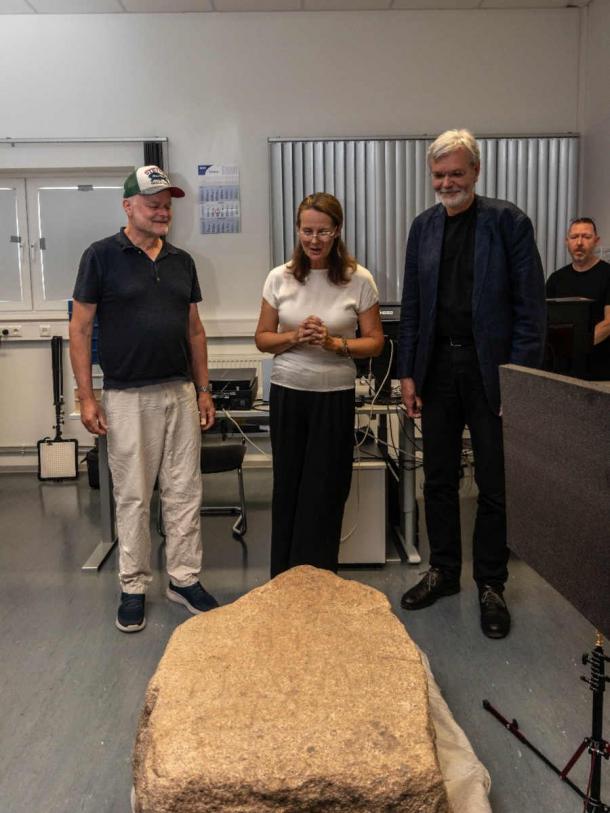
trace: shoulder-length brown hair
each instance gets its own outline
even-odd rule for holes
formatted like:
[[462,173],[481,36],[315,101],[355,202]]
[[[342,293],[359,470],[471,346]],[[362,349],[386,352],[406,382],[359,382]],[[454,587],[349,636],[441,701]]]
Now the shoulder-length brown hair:
[[[330,282],[337,285],[346,284],[349,280],[349,272],[356,270],[357,260],[348,253],[341,236],[341,231],[343,224],[343,211],[340,203],[332,194],[322,192],[307,196],[298,207],[296,222],[297,230],[300,226],[301,216],[304,211],[313,209],[330,217],[338,233],[334,239],[328,259],[328,277]],[[297,239],[292,258],[287,265],[299,283],[305,283],[311,269],[310,261],[302,247],[300,239]]]

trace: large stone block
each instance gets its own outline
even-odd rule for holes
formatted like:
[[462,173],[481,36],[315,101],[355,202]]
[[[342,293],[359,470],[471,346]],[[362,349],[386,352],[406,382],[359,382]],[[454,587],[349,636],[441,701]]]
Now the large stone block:
[[227,606],[189,620],[175,631],[148,688],[134,752],[135,806],[136,813],[317,813],[392,811],[396,813],[449,813],[450,809],[438,763],[429,708],[427,680],[418,652],[381,592],[306,565],[292,569]]

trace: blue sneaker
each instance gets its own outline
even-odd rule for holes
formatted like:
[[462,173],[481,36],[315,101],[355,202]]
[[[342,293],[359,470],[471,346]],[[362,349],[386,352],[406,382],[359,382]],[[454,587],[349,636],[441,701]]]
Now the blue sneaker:
[[121,601],[119,606],[115,623],[118,629],[123,632],[130,633],[142,630],[146,626],[145,611],[145,594],[130,594],[123,592],[121,594]]
[[193,614],[197,614],[211,610],[219,606],[215,598],[203,588],[199,581],[187,587],[179,587],[170,582],[165,594],[170,600],[183,605]]

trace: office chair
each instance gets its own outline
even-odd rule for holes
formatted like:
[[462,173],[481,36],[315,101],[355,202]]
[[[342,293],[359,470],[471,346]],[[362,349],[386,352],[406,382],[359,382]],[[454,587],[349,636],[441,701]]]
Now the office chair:
[[[238,492],[239,503],[234,505],[210,506],[201,505],[200,515],[219,515],[238,516],[232,527],[232,535],[240,541],[247,531],[247,517],[242,467],[245,454],[245,441],[237,442],[210,440],[204,439],[202,443],[200,467],[202,474],[214,474],[233,470],[237,472]],[[163,522],[161,499],[159,505],[157,519],[157,529],[160,536],[165,537]]]

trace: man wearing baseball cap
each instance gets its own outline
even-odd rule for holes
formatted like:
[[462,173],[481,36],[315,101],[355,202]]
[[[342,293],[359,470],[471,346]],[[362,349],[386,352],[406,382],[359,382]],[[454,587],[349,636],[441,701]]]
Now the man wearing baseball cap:
[[[123,632],[137,632],[145,627],[145,594],[152,580],[149,521],[152,491],[158,477],[166,534],[166,555],[169,580],[166,596],[195,614],[215,608],[218,602],[199,583],[202,553],[200,531],[201,480],[200,469],[201,428],[208,429],[214,424],[214,409],[208,379],[206,335],[196,307],[201,297],[195,266],[191,256],[166,241],[172,218],[172,198],[184,198],[184,190],[172,185],[167,174],[157,166],[143,166],[131,173],[124,182],[123,205],[128,224],[116,234],[91,244],[82,256],[73,296],[73,311],[70,326],[70,355],[78,389],[82,423],[92,434],[107,435],[109,463],[113,481],[118,536],[121,597],[115,624]],[[99,330],[98,358],[105,378],[101,405],[93,393],[91,367],[91,337],[96,317]]]

